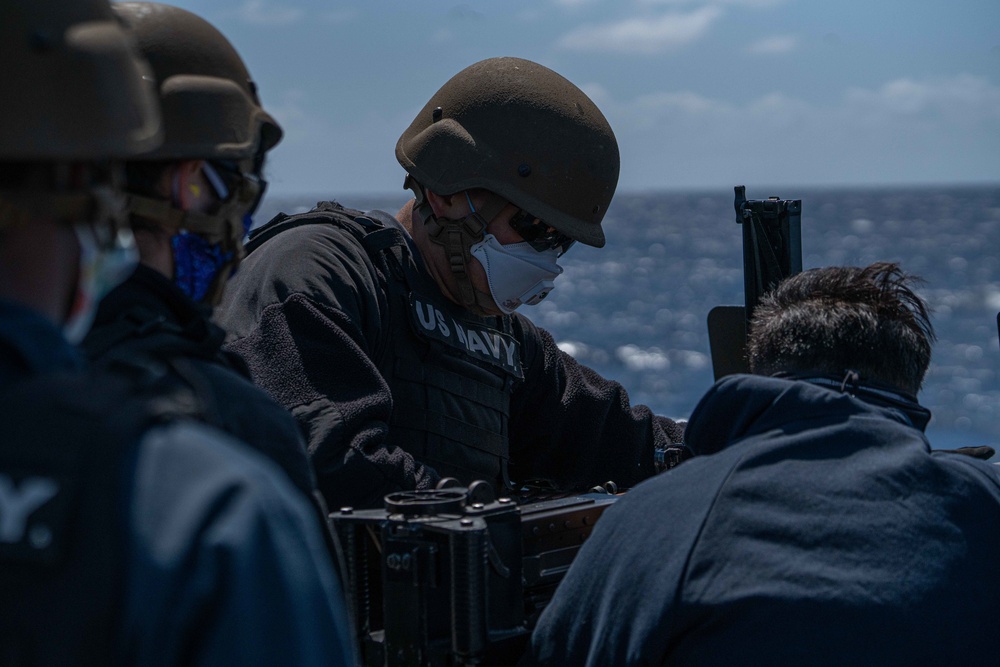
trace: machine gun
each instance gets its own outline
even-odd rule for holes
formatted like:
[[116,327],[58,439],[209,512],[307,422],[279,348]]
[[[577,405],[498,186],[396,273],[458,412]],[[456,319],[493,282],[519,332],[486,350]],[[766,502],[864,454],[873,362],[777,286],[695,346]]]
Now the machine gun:
[[746,350],[750,322],[759,299],[785,278],[800,272],[802,268],[801,233],[801,200],[783,200],[775,196],[765,200],[746,200],[745,186],[736,186],[734,203],[737,224],[742,224],[745,306],[717,306],[710,311],[708,317],[709,337],[715,380],[729,374],[749,372]]
[[486,482],[475,482],[469,486],[387,494],[383,510],[353,510],[347,507],[330,515],[345,555],[347,598],[352,609],[364,664],[372,667],[483,665],[514,665],[526,649],[531,630],[596,521],[617,496],[593,493],[520,504],[512,498],[496,498]]

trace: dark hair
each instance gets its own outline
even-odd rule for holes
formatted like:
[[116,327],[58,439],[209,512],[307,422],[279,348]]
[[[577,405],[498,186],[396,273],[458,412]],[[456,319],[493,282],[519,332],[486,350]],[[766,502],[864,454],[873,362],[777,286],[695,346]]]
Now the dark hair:
[[930,361],[932,343],[935,337],[926,306],[910,287],[921,279],[905,273],[896,263],[878,262],[865,267],[830,267],[810,270],[788,278],[761,300],[754,313],[748,347],[750,368],[754,374],[769,375],[780,373],[818,373],[842,376],[849,370],[857,371],[862,380],[890,386],[914,395],[919,391]]

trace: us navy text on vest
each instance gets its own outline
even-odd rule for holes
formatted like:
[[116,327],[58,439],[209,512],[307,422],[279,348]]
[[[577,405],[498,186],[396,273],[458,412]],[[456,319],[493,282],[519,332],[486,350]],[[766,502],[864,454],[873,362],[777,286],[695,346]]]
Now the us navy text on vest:
[[425,336],[462,350],[476,358],[499,368],[519,379],[523,378],[518,342],[513,336],[491,329],[460,321],[448,316],[431,302],[423,300],[412,294],[410,300],[411,313],[417,326],[417,331]]

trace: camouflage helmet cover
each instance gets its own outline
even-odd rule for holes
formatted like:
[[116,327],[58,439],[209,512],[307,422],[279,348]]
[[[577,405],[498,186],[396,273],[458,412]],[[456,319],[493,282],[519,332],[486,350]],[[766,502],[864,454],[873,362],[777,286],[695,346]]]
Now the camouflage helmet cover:
[[0,121],[0,161],[38,161],[95,160],[126,157],[155,147],[160,139],[160,118],[148,68],[138,60],[133,42],[114,15],[107,0],[1,0],[0,5]]
[[456,74],[431,98],[397,142],[396,157],[405,170],[423,186],[444,195],[479,187],[496,193],[565,234],[585,244],[602,248],[606,240],[600,225],[617,186],[620,160],[617,142],[610,125],[595,104],[574,84],[546,67],[524,59],[501,56],[476,63]]
[[281,141],[282,131],[276,120],[261,107],[256,88],[241,57],[224,35],[202,18],[181,8],[150,2],[114,3],[114,9],[131,30],[142,54],[149,62],[159,88],[165,135],[164,144],[141,159],[214,159],[243,160],[268,150]]

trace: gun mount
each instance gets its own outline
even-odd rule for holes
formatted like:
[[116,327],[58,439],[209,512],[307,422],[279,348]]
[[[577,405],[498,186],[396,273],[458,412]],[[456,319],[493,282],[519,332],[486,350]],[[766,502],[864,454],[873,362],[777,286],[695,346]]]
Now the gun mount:
[[593,493],[552,499],[520,505],[511,498],[494,499],[486,484],[476,481],[469,488],[455,487],[388,494],[383,510],[353,510],[347,507],[330,515],[345,554],[347,596],[352,609],[364,662],[369,666],[436,665],[513,665],[525,650],[533,626],[601,514],[617,498],[613,495]]

